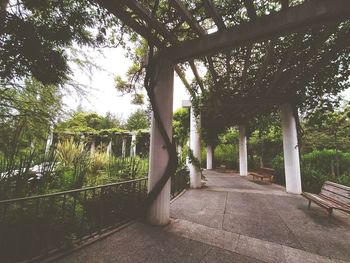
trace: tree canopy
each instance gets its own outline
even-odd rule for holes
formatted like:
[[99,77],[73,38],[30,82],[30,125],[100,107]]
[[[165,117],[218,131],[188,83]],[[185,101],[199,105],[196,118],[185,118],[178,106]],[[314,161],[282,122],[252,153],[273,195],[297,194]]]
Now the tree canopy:
[[70,0],[56,1],[44,0],[40,1],[34,0],[23,0],[15,1],[3,0],[0,9],[0,55],[1,59],[0,68],[0,78],[3,83],[14,83],[14,81],[25,77],[32,76],[44,84],[60,84],[67,79],[70,71],[67,61],[68,57],[65,49],[74,45],[72,44],[94,46],[115,45],[119,43],[122,37],[122,32],[118,32],[120,27],[120,23],[117,18],[93,2],[88,0]]

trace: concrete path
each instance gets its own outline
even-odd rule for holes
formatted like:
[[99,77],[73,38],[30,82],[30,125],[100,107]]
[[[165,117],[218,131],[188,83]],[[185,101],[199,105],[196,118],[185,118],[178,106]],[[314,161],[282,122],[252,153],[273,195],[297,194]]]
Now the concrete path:
[[300,196],[287,194],[282,186],[261,184],[231,173],[220,173],[211,171],[205,173],[208,180],[206,188],[198,190],[188,190],[171,204],[172,223],[165,227],[154,227],[138,222],[108,237],[59,260],[58,262],[350,262],[350,217],[341,213],[335,213],[329,224],[326,211],[314,205],[308,210],[306,200]]

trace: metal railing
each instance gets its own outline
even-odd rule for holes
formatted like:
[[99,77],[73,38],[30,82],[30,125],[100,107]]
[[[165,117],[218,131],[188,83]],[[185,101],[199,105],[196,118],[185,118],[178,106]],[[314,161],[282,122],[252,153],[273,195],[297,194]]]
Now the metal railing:
[[[56,250],[70,248],[76,244],[126,222],[139,216],[142,206],[147,194],[147,178],[128,181],[55,193],[0,201],[0,262],[12,262],[35,258],[39,255],[43,256]],[[188,186],[188,173],[184,168],[171,177],[171,198],[175,197]]]
[[35,257],[38,255],[43,255],[55,249],[61,248],[68,248],[76,243],[100,233],[104,230],[121,224],[138,216],[138,212],[147,194],[147,178],[79,189],[43,195],[0,201],[0,262],[12,262]]
[[176,197],[179,194],[187,187],[189,183],[188,172],[186,169],[182,169],[178,171],[177,172],[177,173],[171,177],[171,197],[172,199]]

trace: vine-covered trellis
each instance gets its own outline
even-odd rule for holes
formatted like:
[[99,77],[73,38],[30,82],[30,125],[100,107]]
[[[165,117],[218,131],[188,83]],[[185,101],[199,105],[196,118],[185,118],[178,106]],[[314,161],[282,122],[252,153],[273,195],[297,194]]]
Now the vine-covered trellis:
[[[345,0],[315,0],[307,1],[301,0],[257,1],[249,0],[235,1],[203,0],[199,1],[163,0],[146,1],[128,0],[111,1],[105,0],[95,0],[103,7],[116,16],[126,25],[148,41],[149,51],[145,84],[154,112],[154,118],[169,154],[169,161],[164,175],[148,196],[151,201],[161,190],[174,171],[175,151],[163,123],[154,90],[160,73],[161,64],[164,59],[175,65],[175,70],[190,93],[193,107],[197,113],[201,112],[203,128],[210,132],[208,136],[214,136],[229,125],[245,123],[255,116],[273,111],[277,106],[287,102],[294,106],[294,115],[297,108],[311,109],[318,103],[332,103],[332,98],[345,88],[349,77],[349,32],[350,2]],[[196,81],[191,84],[186,80],[183,65],[189,65]],[[205,78],[201,78],[197,68],[199,64],[207,67],[208,72]]]
[[82,144],[85,150],[89,151],[93,154],[95,152],[106,153],[111,155],[120,157],[133,156],[137,155],[143,157],[147,157],[149,149],[149,131],[143,130],[135,132],[121,131],[117,132],[112,130],[104,130],[99,132],[79,131],[81,132],[61,131],[56,131],[51,135],[48,141],[47,150],[56,148],[58,142],[67,141],[71,141],[76,144]]

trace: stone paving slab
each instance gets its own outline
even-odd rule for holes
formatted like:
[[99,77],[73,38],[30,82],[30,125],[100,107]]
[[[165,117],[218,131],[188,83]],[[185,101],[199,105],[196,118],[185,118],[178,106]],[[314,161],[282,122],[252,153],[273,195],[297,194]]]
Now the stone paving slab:
[[[171,233],[212,246],[227,250],[238,254],[244,256],[265,262],[277,262],[275,263],[284,262],[288,263],[301,262],[307,262],[314,263],[312,262],[328,263],[335,262],[335,260],[328,257],[321,256],[316,254],[293,248],[279,244],[258,239],[243,235],[239,235],[234,233],[222,230],[214,229],[188,221],[177,219],[175,219],[164,230]],[[347,261],[337,260],[338,263]]]
[[187,238],[165,231],[163,227],[155,227],[139,222],[138,222],[104,239],[100,240],[85,248],[78,250],[67,256],[55,261],[59,263],[98,263],[102,262],[125,263],[172,263],[233,262],[262,263],[262,261],[236,253],[229,251]]
[[[307,207],[308,202],[301,196],[286,193],[283,187],[273,184],[264,184],[253,182],[247,177],[241,177],[236,174],[220,173],[213,171],[204,171],[208,181],[206,188],[196,192],[189,190],[172,204],[171,215],[175,218],[186,220],[206,226],[239,234],[271,242],[327,257],[331,257],[335,259],[350,260],[350,216],[335,212],[329,224],[327,214],[321,207],[313,205],[309,211]],[[209,202],[211,207],[215,207],[215,202],[220,205],[220,210],[216,210],[216,224],[210,222],[211,218],[202,214],[202,206]],[[212,202],[202,197],[211,192],[226,194],[226,200],[224,196]],[[199,191],[201,196],[198,207],[195,203],[191,206],[190,202]],[[221,209],[221,204],[225,202],[225,208]],[[233,187],[221,187],[228,184]],[[222,217],[222,224],[217,223]]]
[[170,225],[163,227],[155,227],[138,222],[110,236],[57,261],[58,262],[114,262],[129,263],[148,262],[152,263],[169,262],[245,262],[252,263],[269,262],[304,263],[327,262],[350,263],[350,216],[335,212],[330,223],[326,212],[320,207],[314,206],[309,210],[305,199],[300,196],[287,194],[282,186],[257,183],[232,173],[220,173],[213,171],[204,171],[207,178],[207,185],[204,189],[188,190],[171,204],[171,215],[173,219]]

